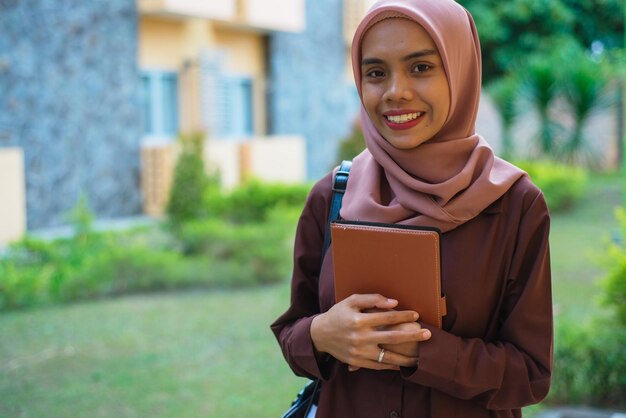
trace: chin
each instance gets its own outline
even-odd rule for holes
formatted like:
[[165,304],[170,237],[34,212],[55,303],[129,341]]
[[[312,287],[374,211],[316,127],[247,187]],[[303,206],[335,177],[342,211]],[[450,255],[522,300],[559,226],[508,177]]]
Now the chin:
[[428,140],[426,139],[422,140],[422,139],[411,138],[407,140],[396,139],[392,140],[386,139],[388,143],[397,149],[403,150],[407,150],[415,148]]

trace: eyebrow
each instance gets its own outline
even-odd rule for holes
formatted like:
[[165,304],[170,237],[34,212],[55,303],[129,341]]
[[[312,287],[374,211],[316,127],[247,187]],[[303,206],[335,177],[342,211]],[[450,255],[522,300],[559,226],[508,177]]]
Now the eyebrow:
[[[402,61],[408,61],[417,58],[433,55],[437,55],[437,51],[430,49],[426,49],[428,50],[423,50],[417,51],[406,56],[402,58]],[[367,65],[376,64],[382,64],[384,61],[378,58],[366,58],[361,60],[361,66]]]

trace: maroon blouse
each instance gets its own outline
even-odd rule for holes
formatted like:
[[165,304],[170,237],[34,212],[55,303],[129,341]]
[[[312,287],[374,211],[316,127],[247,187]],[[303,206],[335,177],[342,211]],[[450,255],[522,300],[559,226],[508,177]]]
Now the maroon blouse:
[[323,387],[316,417],[434,417],[520,417],[520,407],[541,401],[548,393],[551,375],[553,331],[548,234],[550,221],[547,207],[542,194],[526,176],[518,180],[507,193],[471,221],[442,235],[442,288],[447,298],[447,312],[441,330],[422,323],[433,333],[431,339],[420,344],[420,356],[417,368],[394,371],[377,371],[366,369],[349,372],[346,365],[333,358],[318,365],[310,335],[310,325],[314,316],[329,309],[334,303],[332,253],[328,252],[320,269],[320,261],[327,216],[330,205],[332,176],[328,174],[313,187],[299,221],[295,241],[291,302],[288,310],[271,325],[288,363],[296,375],[323,379]]

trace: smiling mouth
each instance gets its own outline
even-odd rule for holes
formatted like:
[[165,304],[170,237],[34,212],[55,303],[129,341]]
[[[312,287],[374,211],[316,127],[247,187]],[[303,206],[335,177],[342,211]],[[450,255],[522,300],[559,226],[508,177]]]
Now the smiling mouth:
[[412,112],[414,113],[410,113],[398,115],[385,115],[385,118],[390,122],[396,124],[400,124],[410,122],[415,120],[419,117],[422,116],[423,112]]
[[384,115],[384,120],[388,128],[395,130],[405,130],[410,129],[418,125],[424,118],[425,112],[410,112],[406,113],[397,114],[389,115]]

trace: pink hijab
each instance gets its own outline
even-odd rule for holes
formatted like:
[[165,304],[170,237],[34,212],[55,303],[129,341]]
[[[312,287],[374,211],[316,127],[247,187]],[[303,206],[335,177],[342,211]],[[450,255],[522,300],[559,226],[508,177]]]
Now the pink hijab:
[[443,62],[449,85],[451,97],[450,111],[443,127],[433,138],[413,149],[401,150],[390,145],[377,130],[362,106],[360,116],[367,148],[354,159],[341,213],[344,219],[438,227],[443,232],[452,230],[475,217],[505,193],[524,172],[495,156],[487,142],[474,131],[481,86],[481,60],[479,40],[471,14],[452,0],[380,0],[371,8],[356,30],[352,46],[352,62],[357,88],[361,97],[361,42],[366,31],[379,21],[389,18],[407,18],[421,25],[435,42]]

